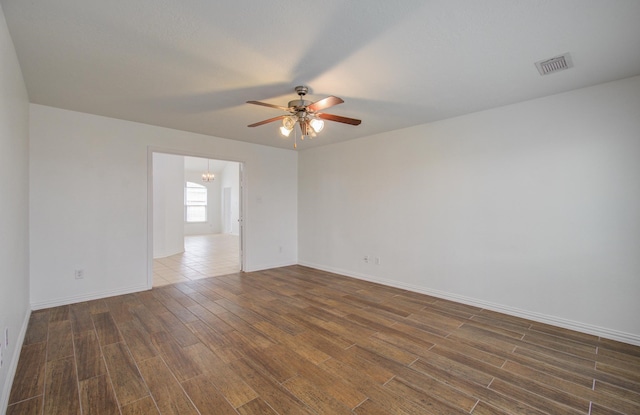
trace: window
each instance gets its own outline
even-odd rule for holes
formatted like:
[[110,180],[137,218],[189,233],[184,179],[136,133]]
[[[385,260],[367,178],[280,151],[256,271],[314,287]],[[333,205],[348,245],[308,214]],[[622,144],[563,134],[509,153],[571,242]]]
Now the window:
[[191,182],[186,182],[185,191],[185,219],[187,223],[200,222],[207,222],[207,189],[205,186]]

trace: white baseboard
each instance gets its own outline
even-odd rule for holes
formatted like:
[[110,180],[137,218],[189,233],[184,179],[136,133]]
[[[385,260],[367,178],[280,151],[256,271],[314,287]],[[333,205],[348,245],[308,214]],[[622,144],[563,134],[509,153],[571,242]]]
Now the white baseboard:
[[15,376],[18,364],[28,325],[30,319],[31,311],[27,310],[24,320],[15,344],[15,349],[7,370],[7,380],[5,383],[0,402],[0,413],[5,414],[7,410],[9,397]]
[[105,298],[120,295],[128,294],[136,292],[145,291],[149,289],[146,284],[143,284],[119,289],[100,292],[91,293],[75,296],[61,298],[38,302],[31,303],[31,310],[38,310],[53,307],[87,301]]
[[345,270],[302,261],[298,264],[320,270],[338,274],[384,285],[424,294],[473,306],[497,312],[563,328],[576,331],[630,344],[640,346],[640,335],[615,330],[544,314],[525,310],[450,293],[381,278],[372,277],[368,275],[356,273]]
[[290,266],[299,264],[298,263],[297,261],[286,261],[288,262],[277,263],[265,264],[261,264],[249,266],[246,267],[244,271],[247,272],[254,272],[275,268]]

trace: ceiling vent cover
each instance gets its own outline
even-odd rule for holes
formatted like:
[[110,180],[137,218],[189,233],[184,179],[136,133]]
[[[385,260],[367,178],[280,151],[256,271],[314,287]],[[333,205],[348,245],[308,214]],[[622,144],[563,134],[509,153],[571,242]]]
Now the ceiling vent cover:
[[541,75],[546,75],[574,67],[569,53],[564,54],[548,59],[536,62],[535,65]]

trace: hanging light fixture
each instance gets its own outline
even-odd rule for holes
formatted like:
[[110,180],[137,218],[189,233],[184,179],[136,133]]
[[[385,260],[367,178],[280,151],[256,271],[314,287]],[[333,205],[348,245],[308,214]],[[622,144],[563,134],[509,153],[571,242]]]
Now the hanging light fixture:
[[276,121],[282,120],[282,124],[279,128],[281,135],[285,137],[290,137],[292,132],[297,129],[296,123],[300,131],[295,131],[294,136],[294,148],[297,148],[297,137],[299,134],[301,140],[313,138],[323,130],[326,120],[352,125],[360,125],[362,120],[325,113],[324,110],[344,102],[341,98],[334,96],[330,96],[314,102],[303,99],[308,92],[309,88],[305,86],[296,86],[295,90],[299,98],[288,102],[287,106],[281,106],[269,103],[257,101],[247,101],[247,103],[286,111],[288,114],[282,115],[261,121],[248,125],[248,127],[256,127]]
[[209,165],[210,160],[208,158],[207,160],[207,171],[202,174],[202,180],[205,182],[210,182],[214,180],[215,179],[215,175],[214,174],[210,172]]

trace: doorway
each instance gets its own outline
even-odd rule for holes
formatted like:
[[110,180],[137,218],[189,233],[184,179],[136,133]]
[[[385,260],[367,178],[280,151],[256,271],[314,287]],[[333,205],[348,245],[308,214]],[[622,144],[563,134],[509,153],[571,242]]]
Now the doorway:
[[[149,240],[152,245],[150,251],[151,280],[149,285],[155,287],[170,284],[241,272],[243,268],[242,252],[241,201],[241,186],[242,164],[238,162],[197,156],[152,152],[150,158],[152,223],[149,229]],[[211,173],[214,180],[204,181],[203,173]]]

